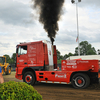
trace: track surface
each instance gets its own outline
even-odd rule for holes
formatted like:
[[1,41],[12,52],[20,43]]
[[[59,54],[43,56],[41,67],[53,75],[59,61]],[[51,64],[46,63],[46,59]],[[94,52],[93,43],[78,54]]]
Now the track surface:
[[[100,100],[100,84],[97,84],[89,86],[87,89],[75,89],[70,85],[60,84],[56,84],[42,83],[38,83],[34,86],[33,87],[42,95],[43,99],[44,100]],[[19,80],[15,78],[15,72],[12,72],[11,75],[4,75],[3,78],[4,76],[4,81],[7,82],[11,80],[11,81],[24,82],[21,80]]]

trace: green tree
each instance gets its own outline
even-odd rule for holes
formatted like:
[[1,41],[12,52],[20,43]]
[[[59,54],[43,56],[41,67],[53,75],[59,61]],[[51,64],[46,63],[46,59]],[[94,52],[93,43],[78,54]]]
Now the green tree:
[[68,58],[69,56],[70,55],[66,54],[64,55],[64,59]]
[[[80,55],[96,55],[96,51],[94,47],[91,47],[93,46],[86,41],[82,41],[80,44]],[[75,55],[78,55],[78,47],[76,47],[75,50]]]
[[10,59],[8,63],[11,64],[13,64],[13,59]]
[[75,55],[71,53],[70,54],[69,52],[68,57],[73,56]]
[[74,56],[74,54],[70,53],[66,54],[65,54],[63,58],[66,59],[71,56]]
[[16,53],[13,53],[11,58],[12,62],[13,65],[15,62],[16,57]]
[[57,50],[57,63],[60,64],[61,64],[61,60],[64,58],[61,54],[60,51]]
[[10,64],[15,64],[15,61],[16,53],[13,53],[11,59],[10,56],[6,54],[4,55],[6,58],[6,62]]
[[98,51],[98,55],[100,55],[100,49],[96,50]]
[[59,61],[60,57],[60,51],[56,50],[57,54],[57,58]]
[[9,63],[10,61],[10,56],[6,54],[4,55],[6,58],[6,62]]

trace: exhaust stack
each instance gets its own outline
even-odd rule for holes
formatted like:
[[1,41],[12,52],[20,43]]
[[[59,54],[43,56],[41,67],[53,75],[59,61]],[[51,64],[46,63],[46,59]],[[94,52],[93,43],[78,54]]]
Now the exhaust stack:
[[50,41],[43,40],[45,41],[43,42],[47,44],[48,56],[49,65],[44,67],[46,67],[45,71],[46,70],[49,71],[53,71],[54,69],[53,54],[53,46]]

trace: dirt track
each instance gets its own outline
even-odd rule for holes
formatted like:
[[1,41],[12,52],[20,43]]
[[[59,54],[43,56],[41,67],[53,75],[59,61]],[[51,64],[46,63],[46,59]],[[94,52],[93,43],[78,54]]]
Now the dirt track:
[[[38,83],[34,86],[33,87],[42,95],[43,99],[44,100],[100,100],[100,84],[91,85],[91,86],[86,89],[74,89],[71,85],[59,84],[54,84],[42,83]],[[4,81],[7,82],[10,80],[16,81],[19,82],[24,82],[15,78],[15,72],[11,72],[13,73],[10,75],[4,75],[3,78],[4,76]]]

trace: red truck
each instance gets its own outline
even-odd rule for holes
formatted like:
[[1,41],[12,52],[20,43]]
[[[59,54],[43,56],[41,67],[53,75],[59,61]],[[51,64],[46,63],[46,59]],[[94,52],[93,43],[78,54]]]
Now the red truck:
[[73,60],[62,60],[61,65],[61,70],[57,70],[57,59],[56,46],[51,44],[49,41],[36,41],[38,42],[21,43],[17,45],[16,54],[16,72],[15,77],[18,79],[22,80],[28,84],[34,85],[36,81],[43,82],[61,83],[69,84],[70,83],[72,84],[74,88],[85,88],[89,86],[91,82],[98,82],[100,77],[100,64],[99,60],[83,60],[79,59]]

